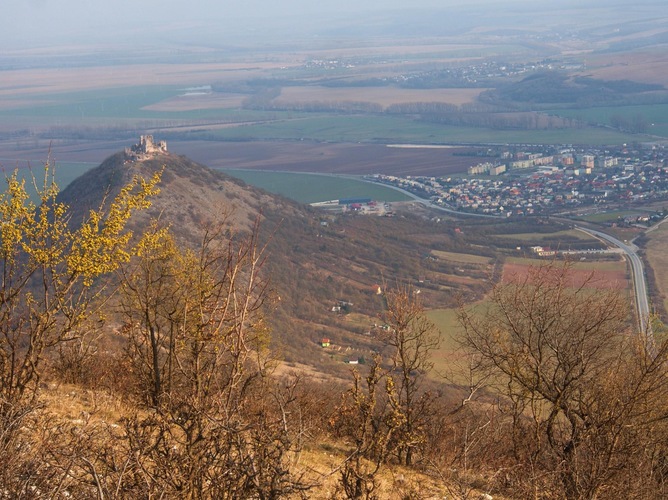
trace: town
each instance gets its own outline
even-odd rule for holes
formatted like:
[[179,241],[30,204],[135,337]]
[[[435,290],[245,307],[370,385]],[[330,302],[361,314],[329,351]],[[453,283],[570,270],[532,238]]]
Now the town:
[[568,215],[645,205],[649,203],[668,199],[668,161],[665,148],[657,146],[635,146],[631,148],[625,147],[604,149],[565,147],[559,148],[528,148],[512,152],[509,148],[499,147],[488,153],[488,161],[470,166],[466,176],[432,177],[409,176],[403,177],[376,174],[367,176],[368,180],[394,186],[431,201],[433,205],[460,212],[507,217],[533,215]]
[[[580,69],[584,67],[583,63],[557,58],[550,58],[538,61],[520,62],[487,61],[477,62],[473,64],[454,64],[444,68],[408,72],[397,75],[385,75],[369,80],[366,84],[383,85],[395,85],[408,88],[430,88],[447,82],[451,85],[474,88],[483,88],[498,80],[527,75],[537,71],[570,70]],[[388,64],[390,60],[359,56],[343,59],[309,59],[301,66],[305,69],[335,70],[350,69],[360,66],[371,65]],[[331,86],[345,86],[344,82],[337,81],[327,83]]]

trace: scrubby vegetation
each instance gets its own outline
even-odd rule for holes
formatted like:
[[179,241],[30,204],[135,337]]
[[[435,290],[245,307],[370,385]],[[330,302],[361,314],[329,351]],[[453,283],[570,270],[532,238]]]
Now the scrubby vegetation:
[[[285,289],[301,293],[316,286],[297,281],[278,291],[267,278],[283,278],[271,264],[272,256],[283,251],[299,263],[314,241],[323,243],[322,276],[334,288],[339,275],[326,263],[352,241],[382,230],[368,217],[344,228],[312,224],[307,217],[285,221],[287,234],[305,234],[299,219],[319,237],[290,241],[263,230],[275,214],[245,225],[233,216],[202,220],[198,238],[187,244],[158,218],[143,226],[129,225],[134,211],[153,213],[160,205],[153,168],[145,168],[146,180],[137,176],[81,219],[71,220],[49,177],[41,190],[41,206],[30,204],[23,184],[13,176],[0,200],[2,267],[0,361],[0,490],[6,498],[421,498],[436,495],[467,499],[482,493],[521,498],[659,497],[665,495],[667,438],[665,385],[667,347],[631,330],[625,300],[614,290],[592,292],[588,279],[574,287],[569,264],[550,263],[495,286],[482,310],[470,309],[461,294],[462,351],[456,385],[433,372],[433,355],[439,347],[439,333],[425,314],[424,301],[438,303],[438,289],[416,289],[405,271],[414,264],[396,261],[395,282],[380,282],[382,293],[359,303],[376,312],[381,326],[364,337],[372,354],[359,359],[356,369],[326,373],[285,367],[285,343],[272,320],[276,315],[307,323],[309,311],[281,309]],[[414,220],[395,220],[394,243],[408,254],[412,239],[444,258],[415,255],[435,277],[449,265],[489,271],[486,258],[467,263],[452,261],[461,242],[440,250],[433,235],[416,231]],[[367,255],[356,245],[358,272],[374,261],[393,267],[395,255]],[[173,171],[164,188],[183,180]],[[292,339],[303,348],[308,337]],[[360,299],[368,293],[362,280]]]

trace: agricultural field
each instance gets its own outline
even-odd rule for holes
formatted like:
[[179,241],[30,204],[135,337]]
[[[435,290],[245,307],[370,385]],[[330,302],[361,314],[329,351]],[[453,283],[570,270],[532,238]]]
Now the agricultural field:
[[[0,102],[0,131],[11,131],[23,126],[53,133],[75,130],[79,127],[95,127],[99,129],[98,135],[114,136],[124,127],[161,129],[190,129],[195,125],[204,123],[210,127],[220,123],[244,124],[249,122],[279,119],[289,115],[278,112],[265,112],[239,109],[239,96],[209,96],[208,100],[200,96],[188,96],[185,87],[162,86],[137,86],[50,93],[28,99],[21,97],[12,97]],[[91,129],[83,129],[86,134],[91,135]]]
[[319,86],[308,86],[304,87],[284,87],[279,96],[271,102],[280,105],[284,103],[297,104],[320,102],[330,102],[334,101],[341,102],[352,101],[376,104],[385,108],[389,105],[416,102],[434,102],[458,105],[475,102],[480,93],[487,89],[477,88],[443,89],[408,89],[392,87],[356,87],[334,88]]
[[[462,43],[452,39],[439,43],[426,40],[422,43],[413,43],[399,44],[396,39],[379,37],[375,40],[372,46],[360,46],[351,42],[343,41],[344,45],[337,47],[329,46],[298,52],[296,54],[306,54],[311,57],[324,59],[339,58],[360,58],[367,61],[376,63],[380,61],[391,63],[394,69],[400,64],[407,65],[422,61],[460,62],[464,59],[473,59],[481,57],[522,53],[531,53],[523,44],[503,43],[481,43],[478,38],[474,43]],[[356,68],[356,72],[361,67],[365,72],[369,70],[361,63]]]
[[435,144],[513,143],[556,144],[590,144],[594,145],[627,143],[638,140],[638,136],[622,133],[607,128],[589,127],[578,129],[517,130],[498,130],[474,127],[447,125],[417,121],[411,118],[379,115],[352,115],[312,113],[309,116],[241,126],[212,130],[209,136],[219,140],[304,140],[332,142],[365,142],[386,143],[401,142]]
[[[440,333],[440,343],[439,348],[432,353],[432,361],[434,364],[432,378],[441,380],[445,377],[450,377],[454,372],[459,371],[464,360],[464,354],[458,340],[461,334],[461,326],[458,320],[458,309],[453,308],[431,310],[427,312],[427,317],[438,329]],[[456,380],[454,381],[464,383],[464,380]]]
[[432,249],[431,254],[436,257],[442,260],[445,260],[457,263],[471,264],[481,266],[489,265],[491,263],[491,259],[487,257],[477,255],[433,250]]
[[[626,262],[622,257],[615,260],[597,261],[591,260],[572,262],[571,274],[573,286],[581,286],[591,275],[593,279],[588,283],[589,287],[597,289],[612,289],[626,290],[630,288],[631,284]],[[528,258],[508,257],[504,265],[502,279],[507,282],[517,279],[522,279],[530,268],[546,264],[549,260]]]
[[[319,143],[307,141],[249,141],[234,142],[168,140],[168,149],[212,168],[247,169],[356,175],[379,173],[390,175],[427,175],[434,176],[451,175],[466,172],[467,167],[478,161],[469,148],[399,148],[376,144],[338,143]],[[68,140],[50,141],[34,138],[27,140],[8,139],[0,142],[0,164],[6,168],[29,162],[38,166],[49,156],[58,163],[66,161],[100,163],[107,157],[138,141],[138,137],[129,137],[125,139],[101,141]]]
[[477,161],[468,148],[435,149],[429,148],[396,148],[375,144],[339,143],[318,143],[306,141],[290,142],[271,141],[251,142],[228,142],[200,141],[186,142],[177,141],[169,143],[170,149],[190,157],[199,162],[214,168],[245,169],[310,173],[316,172],[321,173],[355,175],[382,173],[389,175],[429,175],[433,176],[450,175],[465,172],[468,166]]
[[[588,64],[587,73],[593,77],[601,79],[620,80],[632,78],[633,80],[668,86],[668,55],[665,50],[655,50],[648,48],[623,51],[595,53],[588,57]],[[664,26],[661,31],[666,31]]]
[[601,212],[578,217],[579,220],[600,224],[603,223],[610,223],[622,218],[630,216],[637,216],[651,213],[651,210],[616,210],[612,211]]
[[[458,308],[446,308],[427,311],[428,318],[436,325],[440,332],[441,344],[438,350],[433,353],[434,370],[433,377],[448,376],[457,369],[463,374],[462,368],[466,368],[466,356],[458,340],[462,334],[462,327],[458,320]],[[626,261],[621,259],[612,261],[581,261],[572,263],[571,275],[573,286],[579,286],[594,273],[590,286],[593,290],[610,289],[617,289],[624,293],[630,292],[631,285],[627,270]],[[530,268],[548,263],[546,259],[539,259],[512,257],[507,257],[504,265],[502,279],[505,282],[522,279]],[[454,261],[467,261],[471,264],[489,260],[484,257],[471,255],[446,252],[438,252],[442,259],[446,257]],[[467,309],[484,311],[490,302],[484,299],[467,307]],[[668,244],[668,224],[662,236],[664,245]],[[668,260],[662,263],[664,269],[668,269]],[[461,383],[467,383],[461,377],[454,382]],[[665,283],[668,276],[662,276]]]
[[[466,363],[466,357],[457,339],[462,333],[462,328],[458,320],[458,308],[445,308],[430,310],[427,314],[429,318],[439,329],[441,333],[441,344],[438,350],[433,355],[435,377],[449,374],[455,366],[463,367]],[[590,260],[573,262],[571,274],[573,286],[579,286],[593,274],[593,279],[590,285],[593,289],[617,289],[625,293],[630,292],[631,285],[627,269],[626,261],[620,257],[616,260],[604,261],[596,261]],[[523,278],[530,268],[546,264],[549,260],[534,258],[506,257],[501,278],[505,282]],[[450,252],[432,251],[433,256],[456,263],[481,266],[490,262],[489,258],[475,255]],[[478,309],[487,307],[488,301],[484,300],[467,307]],[[665,236],[668,243],[668,226],[666,226]],[[454,381],[461,383],[467,382],[463,379]],[[668,269],[668,264],[663,267]]]
[[497,235],[498,237],[524,241],[531,245],[542,245],[545,241],[564,240],[585,240],[598,241],[581,231],[573,230],[564,230],[552,233],[519,233],[507,235],[503,234]]
[[245,62],[196,63],[190,64],[172,63],[156,64],[152,63],[136,64],[113,64],[89,66],[47,67],[36,69],[3,70],[3,78],[0,94],[3,100],[12,99],[27,101],[32,99],[43,100],[45,97],[73,92],[98,91],[109,89],[121,89],[142,86],[154,88],[162,86],[186,89],[184,88],[209,84],[214,81],[222,81],[257,77],[282,66],[282,62],[265,62],[249,60]]
[[[657,289],[658,297],[653,297],[654,300],[663,302],[664,311],[668,309],[668,254],[666,251],[668,244],[668,224],[661,224],[654,230],[648,233],[648,242],[646,246],[645,257],[654,274],[654,282]],[[662,318],[664,322],[667,318]]]
[[187,92],[178,94],[141,108],[143,111],[154,111],[162,113],[185,112],[200,110],[211,110],[238,109],[242,107],[244,100],[248,98],[247,94],[233,93],[207,92]]
[[[0,139],[0,158],[24,157],[11,153],[16,142],[38,140],[57,145],[58,141],[84,140],[97,142],[128,137],[130,131],[147,132],[172,141],[307,141],[325,143],[381,143],[451,144],[474,143],[608,144],[636,141],[640,137],[601,127],[587,127],[580,129],[522,130],[447,125],[422,121],[411,115],[353,114],[246,109],[244,103],[254,92],[248,81],[265,79],[283,82],[299,79],[294,85],[281,85],[275,103],[358,102],[387,106],[400,103],[438,102],[459,105],[475,102],[484,88],[404,88],[394,85],[371,87],[331,87],[317,84],[318,79],[363,79],[401,76],[406,71],[414,71],[418,63],[431,65],[458,62],[476,56],[518,51],[518,46],[457,44],[424,42],[403,47],[390,40],[383,40],[373,47],[347,46],[274,54],[268,59],[257,53],[246,61],[227,61],[215,63],[127,64],[3,71],[3,83],[0,87],[0,132],[12,137],[8,144]],[[355,58],[361,61],[353,67],[334,70],[335,74],[304,66],[305,61],[321,56]],[[629,107],[628,114],[641,113],[654,123],[653,133],[659,134],[668,114],[658,107]],[[621,111],[601,108],[589,110],[562,110],[554,112],[568,117],[588,112],[593,117]],[[217,92],[207,91],[212,86],[228,90]],[[82,161],[74,156],[66,156],[63,160]]]
[[273,193],[281,195],[301,203],[312,203],[345,198],[370,198],[374,200],[389,202],[398,201],[406,201],[412,199],[402,193],[395,190],[353,178],[314,174],[247,170],[230,170],[222,169],[225,173],[242,180],[246,183]]

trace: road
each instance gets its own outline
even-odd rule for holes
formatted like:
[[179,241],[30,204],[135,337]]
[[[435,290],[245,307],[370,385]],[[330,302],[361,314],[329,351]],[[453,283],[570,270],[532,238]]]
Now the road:
[[635,245],[629,245],[608,234],[592,229],[574,226],[579,230],[604,240],[622,249],[628,258],[631,265],[636,302],[636,306],[640,331],[646,335],[647,343],[646,349],[650,353],[655,354],[655,343],[649,320],[650,313],[648,295],[643,264],[637,253]]
[[495,215],[472,213],[459,211],[436,204],[435,204],[429,200],[422,198],[407,190],[390,184],[375,181],[371,179],[364,179],[365,182],[376,184],[396,190],[410,197],[415,201],[424,205],[430,208],[462,217],[470,217],[487,218],[498,219],[503,217]]
[[[573,226],[577,229],[606,241],[611,244],[620,248],[627,257],[631,265],[631,269],[634,287],[634,293],[636,300],[636,309],[638,320],[639,331],[646,336],[646,349],[651,355],[656,355],[656,347],[653,334],[649,320],[650,312],[648,294],[643,264],[637,253],[637,248],[634,244],[629,245],[614,237],[608,234],[595,230],[577,226]],[[377,183],[402,192],[428,207],[461,216],[475,216],[489,218],[500,218],[497,216],[461,212],[434,204],[430,201],[420,197],[408,191],[401,188],[383,183]],[[374,181],[366,179],[369,183]]]

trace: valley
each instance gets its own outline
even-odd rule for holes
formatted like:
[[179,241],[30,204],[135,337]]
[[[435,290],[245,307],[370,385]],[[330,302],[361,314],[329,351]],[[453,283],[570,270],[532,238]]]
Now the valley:
[[373,2],[252,1],[244,3],[120,2],[95,6],[78,1],[10,3],[11,21],[0,20],[0,164],[7,184],[0,196],[0,498],[377,499],[661,498],[668,492],[668,267],[664,249],[668,239],[668,9],[660,0],[549,2],[477,0],[464,4],[426,0]]

